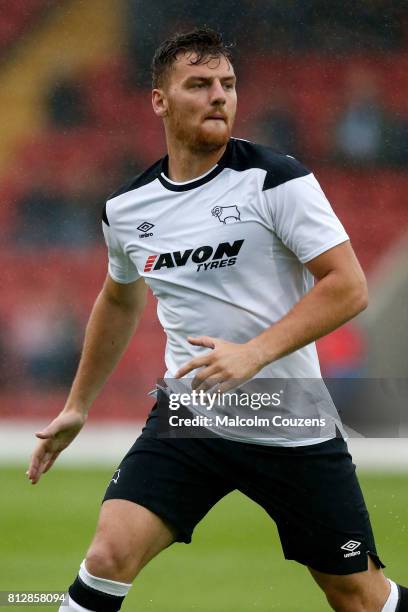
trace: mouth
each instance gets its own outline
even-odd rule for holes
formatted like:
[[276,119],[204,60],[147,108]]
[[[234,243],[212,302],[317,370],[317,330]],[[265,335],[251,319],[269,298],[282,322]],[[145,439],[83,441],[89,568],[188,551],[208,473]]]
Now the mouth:
[[205,120],[213,120],[226,122],[226,120],[225,116],[221,115],[213,114],[215,115],[211,115],[205,118]]

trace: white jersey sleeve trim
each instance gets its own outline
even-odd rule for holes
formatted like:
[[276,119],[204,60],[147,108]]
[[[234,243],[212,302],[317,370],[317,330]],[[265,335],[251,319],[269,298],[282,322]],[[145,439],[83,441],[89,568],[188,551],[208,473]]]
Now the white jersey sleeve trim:
[[345,236],[337,238],[330,243],[328,243],[317,249],[312,253],[305,259],[299,260],[305,264],[327,251],[349,240],[349,238],[346,233]]

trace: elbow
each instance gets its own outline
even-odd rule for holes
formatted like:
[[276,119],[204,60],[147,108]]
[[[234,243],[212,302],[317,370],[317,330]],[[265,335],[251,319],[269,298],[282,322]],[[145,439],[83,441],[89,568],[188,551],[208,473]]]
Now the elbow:
[[368,306],[369,300],[367,283],[364,277],[352,290],[350,298],[351,317],[357,316],[361,312],[365,310]]

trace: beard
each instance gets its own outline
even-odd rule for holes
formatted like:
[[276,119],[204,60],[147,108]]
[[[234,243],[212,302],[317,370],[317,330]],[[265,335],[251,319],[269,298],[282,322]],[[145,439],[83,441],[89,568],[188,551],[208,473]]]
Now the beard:
[[185,116],[179,113],[175,112],[172,117],[169,127],[172,133],[181,144],[192,152],[197,153],[207,153],[216,151],[221,149],[227,144],[231,134],[231,130],[232,126],[226,122],[222,122],[218,125],[214,125],[212,121],[205,121],[197,125],[188,125],[185,120]]

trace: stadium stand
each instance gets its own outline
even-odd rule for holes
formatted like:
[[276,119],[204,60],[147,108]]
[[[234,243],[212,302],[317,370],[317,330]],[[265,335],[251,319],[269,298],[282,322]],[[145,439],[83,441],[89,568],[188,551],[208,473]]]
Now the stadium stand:
[[[160,124],[151,112],[149,88],[137,86],[137,58],[126,53],[126,34],[114,9],[123,5],[104,0],[103,18],[99,15],[97,33],[89,43],[84,24],[89,17],[87,3],[72,1],[69,13],[56,14],[54,20],[48,20],[48,31],[40,31],[27,45],[23,75],[30,73],[31,92],[27,99],[24,120],[0,147],[3,173],[0,191],[1,256],[7,289],[0,303],[0,349],[7,375],[0,378],[0,416],[51,415],[66,393],[63,384],[51,383],[46,393],[29,374],[27,364],[16,344],[12,332],[17,315],[25,317],[20,305],[29,303],[40,311],[51,294],[56,303],[65,294],[68,306],[82,329],[106,272],[106,255],[99,224],[104,198],[126,178],[163,155],[164,143]],[[402,21],[401,29],[386,54],[362,47],[349,49],[341,56],[310,49],[287,53],[262,46],[251,55],[250,62],[240,58],[239,114],[236,136],[251,138],[256,132],[257,122],[267,115],[276,90],[280,90],[288,101],[296,135],[296,154],[313,168],[335,210],[345,225],[364,269],[370,274],[383,254],[407,231],[408,221],[404,195],[408,190],[407,157],[382,154],[375,162],[367,159],[354,166],[336,155],[335,126],[348,100],[349,75],[353,71],[373,74],[381,104],[394,119],[393,131],[386,136],[401,139],[408,125],[408,57],[404,46],[406,22]],[[94,411],[99,418],[141,416],[150,404],[146,394],[163,371],[161,357],[164,340],[154,314],[154,303],[151,299],[140,330]],[[52,78],[58,63],[47,59],[61,53],[60,40],[65,38],[75,47],[65,58],[69,75],[83,105],[83,118],[78,125],[58,126],[47,118],[47,102]],[[61,218],[72,217],[73,223],[52,239],[24,240],[31,227],[22,212],[24,202],[42,201],[45,221],[53,215],[58,196],[65,203]],[[0,39],[3,29],[13,32],[14,41],[19,41],[26,23],[22,2],[16,2],[14,14],[22,17],[13,23],[10,16],[0,18]],[[47,195],[53,194],[48,210],[45,204],[46,198],[32,193],[39,184]],[[45,3],[37,0],[30,11],[31,21]],[[34,58],[28,55],[33,46],[45,48]],[[334,354],[348,355],[333,339]],[[9,79],[10,70],[7,66],[0,78]],[[332,349],[328,345],[321,353],[330,356]],[[361,347],[357,350],[350,352],[353,360]],[[5,104],[0,95],[0,111]]]
[[13,45],[22,37],[43,18],[54,3],[49,0],[31,0],[28,7],[26,0],[14,0],[13,3],[8,3],[6,10],[0,10],[0,61],[4,54],[8,52]]

